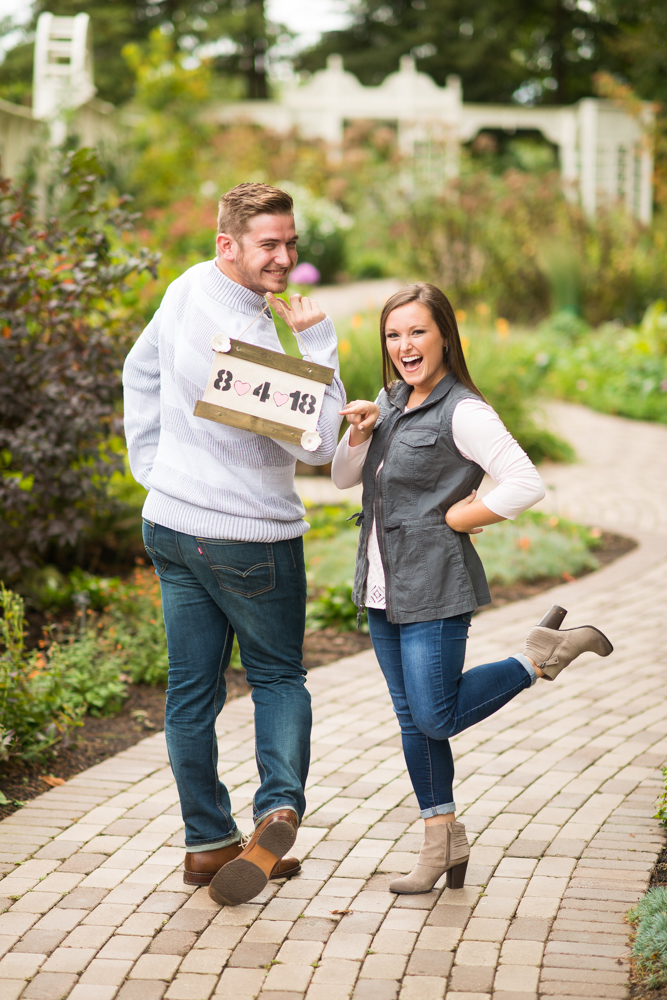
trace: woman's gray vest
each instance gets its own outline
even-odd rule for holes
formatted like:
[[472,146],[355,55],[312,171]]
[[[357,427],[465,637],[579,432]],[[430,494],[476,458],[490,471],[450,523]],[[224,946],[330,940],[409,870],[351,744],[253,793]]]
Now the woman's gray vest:
[[[352,598],[358,607],[362,607],[368,566],[367,541],[374,517],[386,582],[387,619],[394,624],[434,620],[468,612],[491,601],[483,567],[468,534],[454,532],[445,522],[447,509],[479,486],[485,473],[477,464],[463,457],[453,443],[452,420],[454,408],[464,398],[479,398],[450,373],[441,380],[425,402],[403,414],[411,389],[405,382],[394,384],[387,395],[383,389],[378,400],[380,411],[363,471],[363,509],[357,523],[361,525]],[[382,460],[384,465],[377,479],[375,473]]]

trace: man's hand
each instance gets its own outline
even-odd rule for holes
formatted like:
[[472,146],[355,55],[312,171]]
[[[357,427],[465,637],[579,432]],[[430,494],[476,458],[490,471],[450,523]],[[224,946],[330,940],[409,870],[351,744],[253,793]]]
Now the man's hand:
[[319,323],[325,319],[326,315],[319,305],[310,299],[297,293],[291,296],[289,305],[282,299],[276,297],[272,292],[266,292],[266,298],[269,304],[287,324],[293,332],[301,332]]
[[356,447],[365,442],[372,433],[380,412],[376,403],[365,400],[357,400],[349,403],[339,413],[347,417],[348,422],[351,426],[350,439],[350,446]]
[[458,533],[478,534],[484,529],[479,525],[487,525],[501,522],[507,519],[494,513],[480,500],[476,500],[477,491],[473,490],[469,495],[451,506],[446,513],[445,519],[448,526]]

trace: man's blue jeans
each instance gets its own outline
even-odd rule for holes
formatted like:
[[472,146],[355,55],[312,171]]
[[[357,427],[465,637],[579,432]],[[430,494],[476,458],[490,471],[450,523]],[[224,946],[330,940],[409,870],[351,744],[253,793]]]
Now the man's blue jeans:
[[389,623],[384,610],[368,608],[368,623],[374,650],[386,680],[400,726],[404,755],[423,818],[454,812],[456,807],[453,798],[454,765],[449,738],[489,716],[534,682],[536,674],[529,660],[522,655],[494,663],[479,666],[462,673],[471,614],[460,615],[445,619],[399,625]]
[[254,798],[254,821],[279,808],[293,808],[300,820],[305,808],[304,788],[309,766],[311,718],[310,695],[306,689],[302,653],[305,619],[306,582],[302,538],[271,543],[253,543],[193,537],[144,520],[143,540],[160,579],[169,656],[169,677],[165,721],[167,747],[180,798],[188,850],[210,850],[235,842],[239,838],[228,791],[217,775],[218,749],[214,725],[226,699],[225,671],[228,666],[235,632],[255,707],[256,758],[261,784]]

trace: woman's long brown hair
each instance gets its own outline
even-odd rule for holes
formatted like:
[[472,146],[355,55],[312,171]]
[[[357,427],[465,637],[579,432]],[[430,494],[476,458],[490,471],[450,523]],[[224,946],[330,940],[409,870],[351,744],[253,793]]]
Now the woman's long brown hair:
[[405,381],[392,363],[387,347],[385,333],[387,320],[391,312],[397,308],[412,302],[419,302],[428,308],[442,336],[445,352],[445,362],[448,369],[462,384],[483,399],[483,395],[473,382],[467,367],[454,311],[446,295],[434,285],[424,282],[416,282],[401,289],[388,299],[383,308],[380,321],[380,328],[384,387],[387,392],[391,383],[397,380]]

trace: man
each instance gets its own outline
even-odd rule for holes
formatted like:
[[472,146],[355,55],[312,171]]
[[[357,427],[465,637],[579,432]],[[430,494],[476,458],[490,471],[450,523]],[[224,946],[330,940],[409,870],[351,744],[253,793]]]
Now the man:
[[[269,302],[297,332],[312,361],[338,370],[335,327],[314,302],[295,294],[288,304],[274,296],[285,289],[298,257],[292,197],[270,185],[243,183],[220,198],[216,259],[193,266],[168,287],[159,309],[128,355],[124,371],[126,433],[132,474],[149,491],[143,511],[145,545],[160,578],[170,666],[165,722],[167,744],[185,821],[185,883],[207,885],[215,901],[235,905],[255,897],[271,878],[297,874],[300,863],[285,856],[292,846],[305,806],[304,788],[309,764],[311,713],[302,660],[306,589],[302,536],[308,528],[294,484],[295,459],[315,465],[328,463],[334,455],[345,395],[337,374],[326,393],[318,426],[322,444],[314,451],[193,416],[196,401],[203,396],[212,362],[211,337],[218,332],[237,338]],[[245,847],[232,814],[228,790],[218,777],[215,723],[226,697],[225,673],[236,633],[255,708],[256,760],[261,784],[253,800],[255,832]],[[282,350],[268,309],[246,332],[243,340],[277,352]]]

